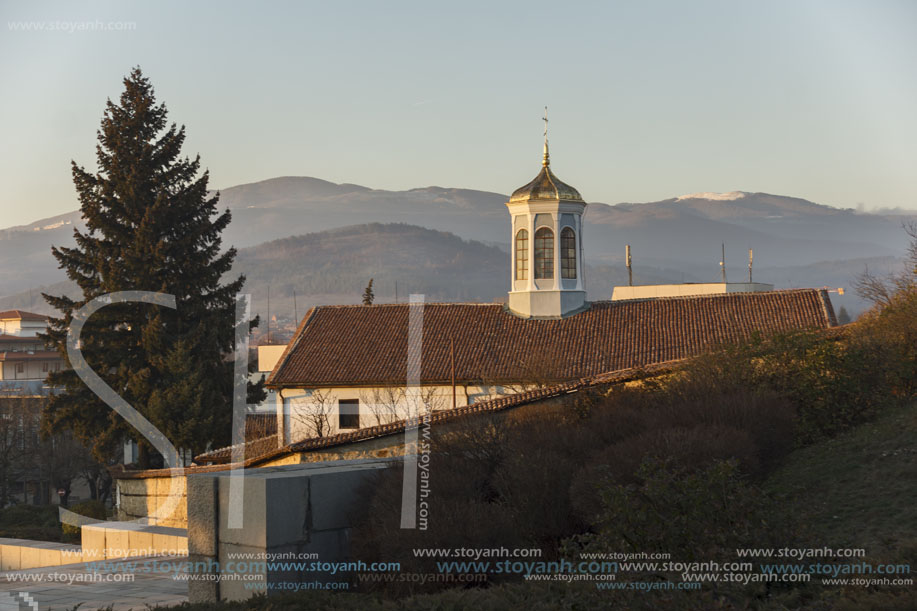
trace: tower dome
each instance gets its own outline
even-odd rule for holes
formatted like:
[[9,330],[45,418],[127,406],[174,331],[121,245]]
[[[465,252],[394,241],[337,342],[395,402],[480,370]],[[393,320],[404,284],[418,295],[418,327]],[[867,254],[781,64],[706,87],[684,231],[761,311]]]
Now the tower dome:
[[587,205],[577,190],[559,180],[550,169],[547,134],[547,109],[545,109],[545,135],[542,168],[534,180],[513,192],[506,205],[511,217],[512,271],[508,305],[513,314],[526,318],[563,318],[583,310],[587,306],[583,273],[582,218]]
[[508,201],[513,202],[535,200],[570,201],[583,202],[582,197],[576,189],[559,180],[550,169],[550,164],[547,139],[545,142],[544,154],[541,171],[531,182],[515,190]]

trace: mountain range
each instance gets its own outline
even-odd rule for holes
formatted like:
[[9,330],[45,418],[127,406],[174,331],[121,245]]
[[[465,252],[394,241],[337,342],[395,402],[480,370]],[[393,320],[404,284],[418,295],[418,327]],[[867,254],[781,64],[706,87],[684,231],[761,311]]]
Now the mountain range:
[[[294,290],[303,294],[302,303],[354,302],[370,276],[376,278],[377,294],[393,294],[396,279],[402,292],[421,291],[440,300],[493,300],[505,295],[508,276],[508,219],[505,194],[455,188],[427,187],[401,191],[387,191],[305,177],[283,177],[222,189],[219,203],[233,211],[233,221],[224,233],[224,244],[241,248],[234,272],[245,272],[257,306],[269,284],[281,301]],[[874,271],[894,270],[908,243],[901,222],[917,218],[917,212],[904,211],[865,213],[823,205],[794,197],[737,191],[729,193],[696,193],[648,203],[589,204],[585,220],[584,238],[589,296],[594,299],[610,296],[612,284],[626,281],[623,265],[625,243],[631,245],[637,282],[719,281],[721,244],[726,244],[726,270],[731,282],[747,277],[747,249],[754,249],[754,279],[786,288],[793,286],[840,286],[849,289],[853,277],[867,266]],[[81,226],[80,213],[76,211],[0,231],[0,306],[25,300],[39,311],[38,287],[60,283],[64,277],[50,253],[50,245],[71,245],[73,228]],[[856,312],[866,306],[848,291],[838,302]]]

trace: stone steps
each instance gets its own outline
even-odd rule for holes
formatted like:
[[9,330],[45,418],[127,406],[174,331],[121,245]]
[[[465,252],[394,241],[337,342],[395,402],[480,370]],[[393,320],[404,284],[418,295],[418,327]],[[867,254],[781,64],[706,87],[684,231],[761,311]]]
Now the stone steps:
[[186,556],[188,547],[187,529],[108,521],[82,525],[81,530],[82,545],[76,545],[20,539],[0,538],[0,571],[5,571],[58,566],[105,560],[147,556]]
[[81,526],[82,550],[84,561],[143,556],[186,556],[188,547],[187,529],[139,524],[131,522],[101,522]]

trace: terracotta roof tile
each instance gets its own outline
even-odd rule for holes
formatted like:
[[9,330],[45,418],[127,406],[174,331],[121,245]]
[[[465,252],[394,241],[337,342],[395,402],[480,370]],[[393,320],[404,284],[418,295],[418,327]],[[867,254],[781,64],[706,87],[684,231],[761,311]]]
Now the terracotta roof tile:
[[48,320],[47,316],[19,310],[0,311],[0,320],[21,320],[44,321]]
[[37,360],[62,360],[58,352],[54,351],[36,351],[32,352],[18,351],[10,351],[8,352],[0,352],[0,361],[14,361]]
[[6,334],[0,333],[0,342],[9,342],[32,343],[42,343],[43,345],[43,340],[37,337],[31,336],[22,336]]
[[[617,370],[688,357],[721,344],[746,338],[757,332],[765,333],[804,328],[827,328],[837,325],[829,298],[823,289],[796,290],[620,301],[596,301],[584,312],[561,320],[526,320],[515,316],[499,304],[426,304],[423,309],[422,384],[448,384],[450,379],[450,339],[454,340],[456,380],[461,383],[484,381],[488,383],[532,382],[533,375],[556,381],[571,380]],[[362,386],[404,384],[406,375],[408,318],[409,304],[362,306],[324,306],[311,309],[267,382],[270,387]]]

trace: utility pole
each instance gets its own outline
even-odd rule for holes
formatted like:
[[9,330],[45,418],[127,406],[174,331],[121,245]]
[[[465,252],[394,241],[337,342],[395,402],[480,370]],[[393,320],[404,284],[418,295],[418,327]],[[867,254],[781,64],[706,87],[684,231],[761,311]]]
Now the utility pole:
[[722,281],[724,284],[727,283],[727,280],[725,264],[725,245],[726,244],[722,243],[722,257],[720,263],[722,274]]
[[632,267],[631,248],[628,243],[626,246],[626,265],[628,272],[628,285],[633,287]]

